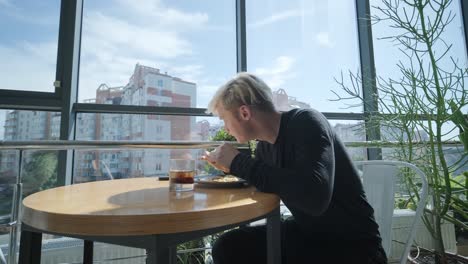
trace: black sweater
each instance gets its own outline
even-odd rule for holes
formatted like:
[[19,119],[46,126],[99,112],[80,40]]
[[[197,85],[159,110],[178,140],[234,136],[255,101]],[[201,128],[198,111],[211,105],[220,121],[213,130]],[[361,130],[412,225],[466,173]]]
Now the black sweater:
[[377,224],[374,219],[372,207],[367,202],[359,176],[344,146],[334,133],[326,118],[320,112],[313,110],[302,110],[296,109],[282,114],[279,134],[274,144],[262,141],[258,142],[255,160],[245,154],[238,154],[234,159],[230,168],[231,173],[245,179],[259,190],[278,194],[281,199],[291,212],[300,229],[307,235],[325,235],[329,238],[360,240],[371,240],[380,241]]

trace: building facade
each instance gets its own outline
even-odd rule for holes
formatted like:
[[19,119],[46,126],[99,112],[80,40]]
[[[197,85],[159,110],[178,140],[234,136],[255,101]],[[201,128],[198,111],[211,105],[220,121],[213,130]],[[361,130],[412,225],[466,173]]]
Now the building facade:
[[[178,141],[199,140],[200,136],[196,131],[195,117],[177,116],[146,115],[106,114],[80,114],[77,124],[77,140],[90,140],[113,141],[119,140],[132,141]],[[76,163],[74,176],[75,182],[79,182],[113,178],[146,177],[166,175],[169,169],[169,159],[172,158],[193,156],[191,150],[172,150],[156,149],[134,150],[117,150],[85,151],[76,152],[75,159]],[[97,90],[95,102],[102,104],[114,104],[147,106],[196,107],[196,84],[163,73],[158,69],[137,64],[127,85],[120,87],[109,87],[103,83]]]

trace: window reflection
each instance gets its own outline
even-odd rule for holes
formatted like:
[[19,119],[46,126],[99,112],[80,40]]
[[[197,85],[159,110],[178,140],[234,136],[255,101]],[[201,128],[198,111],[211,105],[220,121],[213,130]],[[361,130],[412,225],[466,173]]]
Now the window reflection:
[[293,108],[307,108],[311,107],[324,112],[362,112],[360,108],[347,109],[343,102],[333,102],[329,99],[338,99],[332,90],[337,90],[341,95],[334,77],[339,79],[342,71],[345,75],[349,70],[354,71],[359,69],[357,29],[355,5],[353,1],[342,0],[324,1],[283,1],[261,0],[259,1],[246,1],[247,45],[247,66],[249,71],[260,76],[274,91],[277,107],[281,110],[286,111]]
[[[213,94],[215,88],[236,72],[235,23],[234,3],[230,5],[213,0],[194,3],[183,1],[144,1],[136,4],[132,1],[114,1],[110,8],[106,1],[85,1],[84,6],[80,75],[79,102],[108,103],[127,105],[186,107],[205,107]],[[97,91],[102,86],[115,89],[115,93],[119,93],[120,101],[102,102]]]

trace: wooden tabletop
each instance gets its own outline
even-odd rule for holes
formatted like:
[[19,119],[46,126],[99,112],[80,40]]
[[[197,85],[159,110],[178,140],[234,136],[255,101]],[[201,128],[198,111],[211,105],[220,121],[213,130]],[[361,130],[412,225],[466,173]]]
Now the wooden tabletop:
[[234,188],[204,188],[196,186],[194,191],[180,193],[168,192],[168,181],[159,181],[154,178],[131,178],[78,184],[50,189],[30,195],[23,200],[22,221],[32,227],[45,231],[64,234],[87,235],[138,235],[163,234],[202,230],[242,222],[267,214],[279,206],[279,199],[276,195],[259,192],[254,187]]

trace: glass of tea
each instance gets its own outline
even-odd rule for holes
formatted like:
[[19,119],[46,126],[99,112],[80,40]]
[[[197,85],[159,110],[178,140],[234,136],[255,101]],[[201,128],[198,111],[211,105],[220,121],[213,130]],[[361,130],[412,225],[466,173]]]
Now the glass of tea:
[[195,164],[195,160],[191,159],[170,159],[169,182],[169,190],[179,192],[188,191],[192,191],[194,188]]

